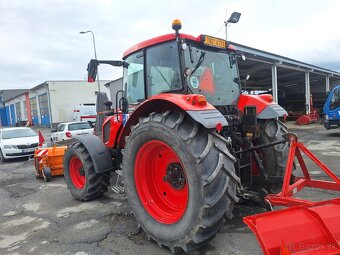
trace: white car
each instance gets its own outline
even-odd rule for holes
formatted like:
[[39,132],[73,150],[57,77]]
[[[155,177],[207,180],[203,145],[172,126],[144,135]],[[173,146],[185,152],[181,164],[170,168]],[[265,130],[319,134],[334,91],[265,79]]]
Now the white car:
[[30,128],[26,127],[15,127],[11,128],[4,128],[0,129],[0,156],[2,163],[8,159],[13,158],[24,157],[33,155],[35,150],[38,146],[39,140],[38,134]]
[[59,142],[73,138],[80,135],[89,134],[93,134],[94,132],[94,128],[87,122],[69,122],[65,123],[60,123],[56,129],[52,129],[51,140],[53,142]]

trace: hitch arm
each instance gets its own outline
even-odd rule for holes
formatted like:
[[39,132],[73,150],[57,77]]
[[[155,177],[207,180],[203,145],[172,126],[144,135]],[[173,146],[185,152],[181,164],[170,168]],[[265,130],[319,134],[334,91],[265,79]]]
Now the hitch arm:
[[286,139],[282,139],[282,140],[269,143],[255,146],[250,147],[252,148],[246,148],[248,149],[241,150],[234,152],[235,154],[239,154],[251,152],[259,149],[263,149],[269,147],[279,144],[286,143],[287,141]]

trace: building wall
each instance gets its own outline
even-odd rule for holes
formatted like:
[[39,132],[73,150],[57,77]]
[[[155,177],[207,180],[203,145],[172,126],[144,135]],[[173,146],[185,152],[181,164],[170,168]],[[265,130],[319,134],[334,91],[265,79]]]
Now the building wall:
[[[73,121],[73,114],[74,106],[81,104],[92,103],[96,103],[96,97],[95,92],[98,90],[97,83],[89,83],[85,81],[48,81],[47,83],[49,88],[50,104],[52,123],[54,124],[62,122]],[[109,89],[104,86],[108,81],[101,81],[101,92],[106,92],[109,96]]]
[[[20,95],[6,102],[5,101],[5,106],[7,114],[7,124],[11,126],[15,126],[16,123],[20,121],[25,120],[23,112],[22,104],[24,100],[24,95]],[[20,109],[17,113],[16,104],[18,104],[20,105]]]
[[[30,103],[31,107],[32,121],[35,126],[48,126],[55,125],[61,122],[73,121],[73,111],[75,105],[90,103],[96,103],[96,97],[95,92],[98,90],[97,83],[89,83],[86,81],[48,81],[43,84],[31,89],[29,92]],[[28,121],[25,99],[25,93],[5,102],[4,113],[7,117],[9,125],[13,126],[20,121]],[[110,90],[103,85],[110,81],[101,81],[101,91],[106,92],[109,96]]]

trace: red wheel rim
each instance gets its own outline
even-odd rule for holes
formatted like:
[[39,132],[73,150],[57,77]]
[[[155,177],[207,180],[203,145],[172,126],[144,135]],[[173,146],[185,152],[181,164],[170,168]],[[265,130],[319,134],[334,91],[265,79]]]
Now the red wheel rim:
[[[168,145],[160,141],[154,140],[143,145],[138,153],[135,161],[134,176],[137,192],[142,203],[147,212],[156,220],[165,224],[171,224],[175,223],[181,219],[185,212],[187,207],[189,189],[187,184],[185,172],[177,155]],[[176,176],[171,175],[173,170],[178,174]]]
[[73,156],[70,161],[69,167],[70,169],[70,177],[72,181],[72,182],[77,189],[82,189],[85,185],[86,178],[85,175],[82,163],[78,157],[74,156]]

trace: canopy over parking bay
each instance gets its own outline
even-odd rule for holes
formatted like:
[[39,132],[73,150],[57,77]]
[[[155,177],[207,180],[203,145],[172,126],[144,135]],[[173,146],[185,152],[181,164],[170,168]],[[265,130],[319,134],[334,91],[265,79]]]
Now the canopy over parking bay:
[[235,47],[246,56],[246,61],[239,61],[239,68],[241,79],[246,77],[249,73],[250,79],[244,83],[244,89],[251,93],[255,91],[269,91],[273,96],[274,101],[279,103],[288,111],[300,111],[310,113],[311,109],[311,104],[315,107],[321,110],[326,98],[327,92],[332,89],[335,85],[340,84],[340,73],[335,71],[309,64],[285,57],[232,42]]

